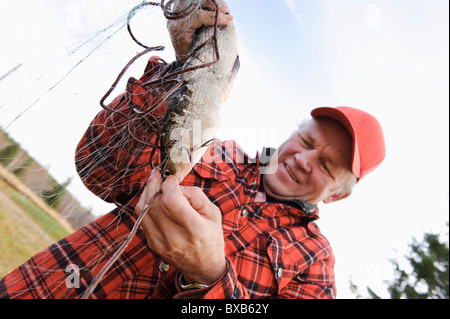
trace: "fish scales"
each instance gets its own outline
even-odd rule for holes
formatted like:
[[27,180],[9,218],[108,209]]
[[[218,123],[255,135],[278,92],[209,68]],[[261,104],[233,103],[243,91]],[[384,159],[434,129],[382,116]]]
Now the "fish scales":
[[[233,81],[239,67],[237,35],[233,23],[226,27],[218,29],[217,40],[220,57],[217,63],[211,66],[180,74],[178,79],[184,83],[170,98],[168,102],[168,109],[164,125],[161,145],[162,173],[164,177],[175,175],[180,182],[200,159],[206,150],[208,142],[214,138],[219,127],[223,104],[226,100],[231,89]],[[188,69],[206,64],[216,60],[214,40],[196,52],[196,48],[214,35],[214,27],[203,27],[195,33],[193,49],[182,69]]]

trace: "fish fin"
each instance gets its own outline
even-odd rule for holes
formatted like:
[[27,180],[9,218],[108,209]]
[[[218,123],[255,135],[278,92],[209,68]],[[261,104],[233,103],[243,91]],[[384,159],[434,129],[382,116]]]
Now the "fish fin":
[[212,139],[202,144],[200,148],[207,147],[209,147],[214,139]]
[[237,75],[240,68],[240,58],[241,57],[237,56],[231,72],[230,77],[230,82],[233,82]]
[[191,148],[191,152],[194,152],[199,150],[205,147],[209,147],[211,144],[211,142],[215,139],[210,139],[199,146],[195,146]]

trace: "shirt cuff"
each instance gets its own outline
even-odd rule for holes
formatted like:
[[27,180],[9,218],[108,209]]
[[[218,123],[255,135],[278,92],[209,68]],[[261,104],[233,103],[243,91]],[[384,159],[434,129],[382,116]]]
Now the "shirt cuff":
[[176,285],[178,293],[175,295],[174,299],[204,299],[207,294],[212,289],[217,286],[222,286],[226,279],[229,276],[230,268],[233,272],[230,261],[227,257],[227,267],[224,275],[220,278],[214,283],[207,287],[199,289],[189,290],[186,291],[181,288],[183,280],[183,275],[181,271],[179,271],[176,277]]

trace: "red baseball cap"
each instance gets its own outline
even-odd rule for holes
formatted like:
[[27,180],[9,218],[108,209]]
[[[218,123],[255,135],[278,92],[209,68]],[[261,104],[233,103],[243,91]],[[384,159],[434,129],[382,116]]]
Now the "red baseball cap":
[[349,107],[321,107],[313,110],[311,114],[313,118],[325,117],[335,120],[342,124],[349,132],[353,139],[352,172],[359,180],[372,171],[384,160],[386,154],[384,137],[381,126],[375,117],[361,110]]

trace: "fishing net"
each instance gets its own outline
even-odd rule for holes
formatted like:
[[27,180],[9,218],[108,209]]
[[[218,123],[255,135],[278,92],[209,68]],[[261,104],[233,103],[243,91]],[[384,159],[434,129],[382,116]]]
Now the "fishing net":
[[[16,17],[17,31],[3,34],[3,43],[19,43],[19,46],[10,47],[0,56],[3,62],[0,72],[0,185],[0,279],[33,255],[117,206],[127,214],[133,210],[114,196],[106,203],[88,191],[76,175],[73,157],[75,147],[86,128],[99,110],[92,101],[100,101],[101,106],[114,121],[118,119],[124,125],[110,140],[119,155],[113,162],[122,172],[137,169],[132,159],[149,146],[153,148],[148,155],[147,167],[153,167],[159,163],[159,144],[163,117],[152,115],[170,96],[179,85],[176,78],[179,67],[162,79],[147,82],[147,89],[159,92],[158,98],[148,107],[153,113],[134,110],[131,116],[109,108],[109,103],[126,90],[129,76],[140,77],[152,53],[172,62],[175,57],[166,27],[166,19],[183,19],[187,25],[190,14],[199,8],[201,1],[186,1],[187,6],[181,9],[175,8],[172,1],[153,2],[145,1],[123,1],[119,9],[114,1],[93,1],[68,1],[63,4],[57,2],[44,6],[38,2],[29,1],[10,3],[0,2],[0,18],[4,21],[14,21],[4,16],[13,13]],[[94,255],[88,269],[109,257],[126,239],[125,235],[118,243],[104,244],[104,255]],[[154,139],[149,139],[138,130],[143,126],[155,131]],[[92,67],[99,71],[95,79],[86,79],[83,75]],[[66,15],[59,21],[50,18],[48,11],[62,12]],[[131,103],[140,96],[129,96],[121,102]],[[121,219],[117,219],[109,226],[115,228]],[[92,25],[105,25],[93,32]],[[52,37],[52,47],[43,42]],[[67,276],[62,272],[60,280],[66,282]],[[142,146],[132,150],[128,146],[137,144]],[[87,204],[80,201],[79,197],[87,198]],[[112,176],[119,182],[123,176]],[[43,154],[37,161],[34,154]],[[2,25],[4,31],[12,26]],[[97,167],[91,166],[89,170],[95,171]],[[24,5],[27,13],[19,8]],[[117,55],[117,46],[121,52]]]

